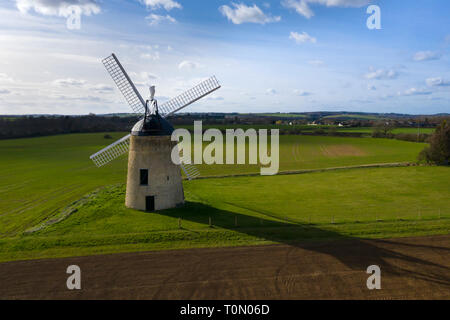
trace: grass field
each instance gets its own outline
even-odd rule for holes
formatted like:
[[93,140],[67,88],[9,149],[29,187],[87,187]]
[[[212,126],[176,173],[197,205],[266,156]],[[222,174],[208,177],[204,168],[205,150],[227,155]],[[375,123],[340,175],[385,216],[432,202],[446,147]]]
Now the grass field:
[[[381,115],[359,114],[337,114],[333,115],[323,116],[322,119],[353,119],[374,120],[380,120],[384,119]],[[307,118],[310,116],[306,114],[284,113],[263,113],[261,114],[253,114],[251,115],[266,116],[271,117],[294,118]],[[243,115],[247,115],[245,114],[240,114]]]
[[266,114],[257,114],[261,116],[276,117],[294,118],[307,118],[307,116],[305,115],[300,114],[282,113],[268,113]]
[[[373,238],[443,234],[450,232],[450,193],[447,187],[450,176],[450,168],[428,167],[408,167],[404,168],[360,169],[269,177],[247,177],[198,180],[185,183],[187,205],[183,208],[163,211],[158,213],[146,213],[124,208],[125,187],[121,185],[108,187],[91,196],[82,203],[73,205],[73,214],[64,220],[32,234],[0,240],[0,260],[22,259],[147,250],[282,243],[288,243],[302,240],[333,239],[354,237]],[[211,218],[212,227],[208,226]]]
[[[77,134],[41,138],[0,141],[0,260],[22,259],[147,249],[195,247],[280,242],[309,238],[338,237],[375,237],[443,233],[448,232],[448,217],[449,198],[448,183],[450,176],[448,168],[428,167],[361,169],[271,177],[247,177],[185,181],[187,207],[158,214],[146,214],[124,208],[123,201],[127,159],[124,157],[101,169],[94,168],[88,156],[112,142],[103,138],[104,134]],[[328,168],[380,163],[413,162],[425,145],[388,139],[299,136],[280,136],[280,169],[284,171]],[[203,176],[259,172],[258,166],[199,166]],[[24,234],[48,221],[72,213],[69,218],[31,234]],[[113,140],[120,138],[124,134],[112,133]],[[102,186],[110,186],[93,194],[89,194]],[[181,231],[177,225],[181,215],[183,219]],[[215,227],[208,227],[210,216]]]
[[379,116],[375,115],[354,114],[338,114],[336,115],[331,115],[323,117],[325,119],[354,119],[373,120],[382,120],[383,118]]
[[[284,124],[278,125],[273,124],[271,125],[253,125],[237,124],[235,125],[203,125],[203,129],[216,128],[221,130],[230,129],[241,128],[245,130],[250,128],[259,129],[278,129],[288,131],[286,132],[292,131],[313,132],[319,130],[324,130],[325,133],[331,129],[336,130],[336,132],[349,133],[363,133],[368,135],[372,134],[374,127],[342,127],[326,125],[319,125],[315,126],[307,125],[301,125],[297,124],[291,125]],[[405,127],[401,128],[394,128],[391,133],[398,134],[403,133],[412,134],[416,134],[420,132],[422,134],[431,134],[436,130],[433,128],[422,128]],[[181,127],[193,130],[194,126],[190,125],[191,126],[179,126]]]
[[[0,141],[0,237],[12,236],[36,225],[55,214],[66,205],[101,186],[126,182],[126,160],[125,156],[100,169],[96,168],[90,160],[89,156],[124,135],[120,133],[112,133],[113,140],[103,138],[104,134],[79,134],[27,139],[7,140]],[[280,141],[280,170],[293,170],[312,169],[375,163],[415,161],[417,154],[425,145],[394,140],[303,136],[281,136]],[[259,166],[242,165],[236,166],[226,165],[224,166],[199,166],[202,175],[221,175],[241,173],[259,173]]]
[[[417,155],[426,145],[389,139],[357,138],[350,138],[319,136],[299,136],[291,135],[289,136],[280,136],[280,171],[286,171],[362,165],[367,164],[392,163],[399,162],[413,162],[417,160]],[[253,165],[229,165],[211,166],[202,165],[198,166],[203,176],[226,175],[244,173],[258,173],[260,170],[259,166]]]
[[[392,131],[393,134],[398,134],[402,133],[411,134],[431,134],[436,130],[433,128],[414,128],[410,127],[408,128],[394,128]],[[338,128],[337,131],[340,132],[348,132],[365,133],[370,134],[372,133],[374,128],[368,127],[357,127],[353,128]]]

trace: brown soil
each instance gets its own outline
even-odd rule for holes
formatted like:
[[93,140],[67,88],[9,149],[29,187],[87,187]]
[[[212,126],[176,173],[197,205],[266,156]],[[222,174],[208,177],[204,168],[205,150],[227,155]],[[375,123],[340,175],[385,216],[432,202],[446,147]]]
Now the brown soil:
[[[289,245],[202,249],[121,254],[73,258],[12,262],[0,264],[0,299],[450,299],[450,235],[440,236],[386,240],[350,240]],[[82,274],[82,290],[74,292],[66,289],[66,268],[73,264],[80,266]],[[369,265],[377,265],[381,267],[382,276],[381,281],[382,289],[370,291],[366,286],[367,277],[366,270]]]

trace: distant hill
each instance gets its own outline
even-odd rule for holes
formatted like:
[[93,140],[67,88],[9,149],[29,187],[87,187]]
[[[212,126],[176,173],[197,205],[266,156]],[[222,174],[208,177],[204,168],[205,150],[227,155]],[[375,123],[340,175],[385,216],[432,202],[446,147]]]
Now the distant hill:
[[[430,114],[424,114],[418,115],[395,113],[369,113],[361,112],[339,111],[334,112],[332,111],[318,111],[316,112],[296,112],[288,113],[284,112],[276,113],[216,113],[212,112],[206,113],[197,112],[181,113],[177,115],[186,115],[204,117],[262,117],[285,118],[321,119],[382,119],[405,118],[437,117],[446,117],[450,116],[450,113]],[[67,115],[49,114],[28,114],[26,115],[0,115],[0,118],[40,117],[62,117]],[[113,113],[109,114],[90,114],[101,117],[122,117],[127,118],[136,116],[135,114],[129,113]],[[87,116],[89,115],[72,115],[69,117],[80,117]]]

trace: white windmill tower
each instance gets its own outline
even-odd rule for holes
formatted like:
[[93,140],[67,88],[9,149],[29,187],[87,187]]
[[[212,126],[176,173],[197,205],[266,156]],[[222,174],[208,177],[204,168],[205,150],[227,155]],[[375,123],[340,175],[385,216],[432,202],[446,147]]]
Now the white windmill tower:
[[[165,118],[181,110],[209,94],[219,89],[220,85],[215,77],[212,77],[173,99],[159,106],[154,98],[155,92],[155,86],[150,87],[150,99],[146,101],[142,98],[135,86],[115,55],[113,54],[102,61],[111,76],[131,107],[134,113],[143,118],[134,125],[131,133],[109,146],[98,152],[90,157],[99,168],[129,151],[126,202],[126,206],[139,210],[152,211],[172,208],[184,204],[184,197],[180,167],[172,162],[171,154],[176,142],[171,141],[171,136],[174,130],[170,124]],[[181,163],[181,168],[190,180],[200,174],[193,165]]]

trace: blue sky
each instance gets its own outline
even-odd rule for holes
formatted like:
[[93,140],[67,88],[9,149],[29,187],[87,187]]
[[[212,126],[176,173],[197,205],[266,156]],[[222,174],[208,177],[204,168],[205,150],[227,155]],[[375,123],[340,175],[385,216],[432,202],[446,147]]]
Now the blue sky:
[[[41,113],[74,114],[128,112],[128,107],[101,64],[100,60],[115,51],[144,97],[148,95],[147,85],[156,84],[158,100],[163,101],[180,93],[211,75],[216,75],[224,88],[188,109],[194,112],[265,112],[350,111],[425,114],[450,112],[450,18],[450,2],[446,0],[388,1],[353,0],[319,0],[235,1],[139,0],[117,1],[71,0],[11,0],[0,3],[0,114],[18,114]],[[369,30],[366,25],[368,5],[380,6],[382,30]],[[66,28],[69,4],[78,5],[83,12],[79,31]]]

